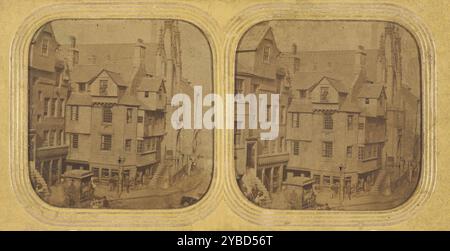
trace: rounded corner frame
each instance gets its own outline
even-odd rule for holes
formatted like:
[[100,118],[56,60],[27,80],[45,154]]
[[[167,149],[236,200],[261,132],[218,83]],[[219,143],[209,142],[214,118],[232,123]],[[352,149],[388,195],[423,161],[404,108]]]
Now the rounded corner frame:
[[116,3],[96,3],[58,4],[46,6],[36,10],[25,19],[17,31],[10,48],[9,88],[10,100],[9,115],[10,119],[9,154],[10,158],[9,165],[10,181],[17,200],[33,218],[45,224],[56,227],[77,228],[130,228],[155,229],[159,227],[174,228],[183,228],[209,215],[217,206],[214,200],[223,196],[221,182],[223,178],[217,163],[223,163],[216,151],[222,140],[217,130],[213,130],[213,167],[211,180],[208,190],[198,202],[190,206],[178,209],[151,209],[145,210],[107,209],[74,209],[54,207],[40,199],[31,187],[27,154],[28,124],[28,65],[29,45],[34,34],[44,24],[51,21],[63,19],[173,19],[183,21],[196,27],[201,31],[209,45],[211,55],[212,83],[212,90],[217,91],[218,76],[216,72],[218,61],[218,45],[220,40],[217,36],[218,25],[215,20],[196,7],[187,4],[114,2]]
[[[392,209],[376,211],[338,211],[294,210],[265,209],[250,202],[241,192],[235,179],[235,170],[233,160],[233,146],[228,146],[226,158],[232,167],[226,170],[226,200],[233,211],[250,223],[262,226],[280,227],[293,230],[299,227],[306,228],[325,228],[329,227],[350,228],[386,227],[405,221],[419,211],[433,193],[436,182],[437,173],[435,129],[434,125],[437,112],[436,99],[436,87],[435,48],[431,34],[429,30],[416,14],[400,6],[389,4],[352,4],[342,3],[338,4],[324,3],[297,3],[293,4],[260,4],[249,7],[238,14],[228,23],[226,30],[233,33],[225,42],[225,50],[228,54],[225,63],[225,73],[228,93],[234,93],[234,84],[236,51],[240,40],[249,29],[258,23],[272,20],[313,21],[372,21],[393,22],[405,28],[415,39],[419,50],[421,75],[422,156],[420,177],[415,191],[404,203]],[[233,138],[233,132],[228,132],[227,138]]]

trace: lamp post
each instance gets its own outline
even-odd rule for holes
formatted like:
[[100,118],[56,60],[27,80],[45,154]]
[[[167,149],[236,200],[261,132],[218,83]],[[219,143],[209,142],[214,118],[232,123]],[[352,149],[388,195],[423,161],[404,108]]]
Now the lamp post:
[[345,167],[342,163],[338,168],[339,168],[340,176],[340,182],[339,197],[341,205],[343,204],[344,196],[344,171]]
[[122,164],[124,163],[125,159],[124,157],[119,156],[118,160],[119,168],[118,186],[118,192],[119,196],[120,196],[123,190],[123,168]]

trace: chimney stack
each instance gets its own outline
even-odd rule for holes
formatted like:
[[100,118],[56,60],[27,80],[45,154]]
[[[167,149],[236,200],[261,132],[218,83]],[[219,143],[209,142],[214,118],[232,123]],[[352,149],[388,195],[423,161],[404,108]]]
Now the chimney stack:
[[358,73],[365,72],[366,70],[366,54],[367,56],[365,49],[362,45],[359,45],[355,56],[355,72]]
[[146,46],[144,45],[144,41],[140,38],[138,38],[136,43],[134,51],[133,66],[136,68],[144,67],[145,65],[145,52]]

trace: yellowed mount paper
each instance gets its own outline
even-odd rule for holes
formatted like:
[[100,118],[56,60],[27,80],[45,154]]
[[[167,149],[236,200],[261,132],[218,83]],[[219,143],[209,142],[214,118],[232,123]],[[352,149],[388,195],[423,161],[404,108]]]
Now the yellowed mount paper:
[[[445,95],[447,73],[445,65],[448,18],[442,14],[449,8],[443,0],[423,5],[412,1],[372,2],[289,2],[250,1],[236,2],[219,1],[123,2],[74,2],[40,1],[35,3],[2,3],[4,35],[2,42],[3,78],[4,108],[2,152],[7,168],[2,168],[2,229],[100,229],[245,230],[354,229],[448,229],[448,173],[445,169],[445,111],[438,110],[439,95]],[[203,98],[209,94],[216,94],[215,107],[222,99],[225,108],[226,95],[278,95],[279,101],[266,104],[255,103],[260,112],[250,112],[251,101],[246,109],[217,109],[213,116],[206,116],[211,105]],[[190,120],[172,104],[179,93],[194,105],[203,102],[202,121]],[[269,119],[277,118],[275,139],[265,140],[260,136],[268,129],[248,128],[250,119],[261,117],[265,108]],[[238,128],[208,129],[208,121],[225,120],[228,110],[236,110],[230,124]],[[173,116],[185,124],[192,123],[191,128],[174,128]]]

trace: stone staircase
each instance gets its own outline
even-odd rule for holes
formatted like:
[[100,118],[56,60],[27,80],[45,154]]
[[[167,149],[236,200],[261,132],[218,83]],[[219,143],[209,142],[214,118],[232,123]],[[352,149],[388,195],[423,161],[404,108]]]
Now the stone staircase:
[[34,160],[29,162],[30,178],[33,184],[40,184],[42,188],[41,196],[47,197],[50,195],[50,191],[47,184],[45,180],[37,170],[36,169]]
[[262,202],[259,206],[266,207],[270,206],[272,202],[271,199],[270,194],[266,187],[265,187],[263,183],[254,173],[248,172],[242,177],[243,186],[244,185],[249,193],[250,191],[251,193],[253,186],[254,188],[256,184],[257,189],[263,193],[263,197]]
[[371,188],[370,191],[371,194],[381,194],[388,195],[390,194],[385,194],[390,192],[390,187],[389,180],[390,182],[389,176],[386,170],[382,169],[381,169],[378,174],[374,184]]
[[149,186],[156,186],[163,185],[165,182],[164,177],[165,179],[167,175],[165,175],[168,168],[167,169],[167,165],[163,166],[157,166],[157,168],[153,175],[151,180],[149,182]]

